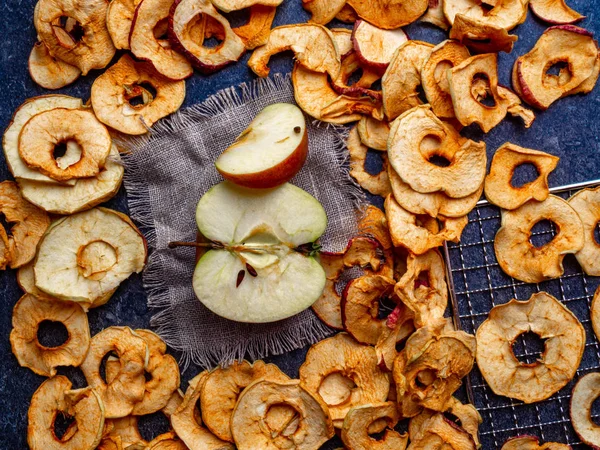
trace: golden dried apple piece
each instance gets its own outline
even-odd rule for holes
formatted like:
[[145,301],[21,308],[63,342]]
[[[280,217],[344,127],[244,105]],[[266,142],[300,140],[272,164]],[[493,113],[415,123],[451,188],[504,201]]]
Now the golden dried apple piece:
[[260,5],[255,5],[250,7],[249,12],[249,18],[246,24],[232,29],[235,34],[242,40],[246,49],[251,50],[263,45],[267,42],[271,31],[271,27],[276,13],[276,7]]
[[[124,449],[129,449],[130,446],[140,445],[144,445],[147,443],[142,437],[138,427],[138,418],[135,416],[125,416],[127,417],[112,419],[106,419],[105,436],[120,441]],[[106,374],[108,382],[113,381],[109,379],[109,368],[114,364],[116,367],[114,377],[118,372],[120,365],[119,360],[113,357],[109,357],[106,366],[107,370]]]
[[510,35],[506,29],[462,14],[458,14],[450,31],[449,37],[458,41],[463,44],[476,53],[489,53],[502,51],[508,53],[512,51],[514,44],[519,38],[515,35]]
[[[21,366],[29,368],[37,374],[48,377],[55,376],[57,366],[79,366],[85,358],[89,347],[90,337],[87,315],[79,305],[68,302],[51,301],[38,299],[32,295],[26,294],[18,301],[13,310],[12,327],[10,338],[12,350]],[[68,338],[63,344],[53,347],[45,347],[38,340],[37,335],[39,324],[44,321],[61,322],[68,332]]]
[[[250,450],[258,448],[269,450],[292,447],[299,450],[308,450],[318,448],[335,434],[327,406],[318,396],[309,390],[298,380],[292,380],[284,382],[278,382],[266,380],[257,380],[244,390],[237,403],[231,419],[231,429],[238,450]],[[295,412],[289,423],[285,424],[283,428],[274,430],[269,427],[267,416],[269,409],[283,405],[291,407]],[[289,426],[292,422],[295,426]]]
[[[368,68],[364,67],[361,63],[358,53],[352,50],[347,56],[343,57],[340,72],[337,78],[333,80],[332,87],[338,94],[354,97],[366,96],[371,98],[375,101],[381,101],[382,97],[381,91],[371,89],[371,86],[380,79],[380,75]],[[349,85],[351,76],[359,70],[363,71],[362,72],[360,79],[351,85]]]
[[584,244],[581,250],[575,254],[578,262],[587,275],[596,276],[600,276],[600,243],[596,240],[595,235],[596,230],[600,221],[600,187],[593,189],[585,189],[578,192],[568,199],[569,204],[573,207],[579,216],[582,222],[584,230]]
[[[105,124],[121,132],[134,135],[145,134],[156,121],[178,110],[185,98],[185,81],[173,81],[161,75],[149,62],[136,62],[128,55],[123,55],[120,60],[108,69],[94,81],[91,90],[91,102],[97,118]],[[150,85],[156,92],[153,96],[143,95],[148,91],[143,85]],[[132,100],[142,98],[142,104],[132,104]]]
[[188,447],[180,440],[175,432],[171,431],[170,432],[164,433],[158,436],[149,443],[147,445],[144,449],[151,450],[188,450]]
[[596,424],[592,417],[592,406],[594,402],[600,395],[600,373],[596,372],[592,372],[581,377],[577,382],[572,392],[570,410],[571,422],[575,431],[581,440],[586,444],[592,447],[600,446],[600,426]]
[[493,4],[482,2],[475,0],[452,0],[444,2],[444,13],[450,24],[454,26],[457,15],[461,14],[476,21],[501,29],[510,30],[525,21],[527,14],[527,8],[528,0],[492,0]]
[[[500,266],[505,273],[514,278],[529,283],[538,283],[548,279],[557,278],[563,274],[563,259],[567,253],[576,253],[584,247],[584,232],[582,222],[577,213],[564,199],[550,194],[547,199],[541,202],[532,200],[514,210],[508,211],[503,210],[501,227],[497,232],[494,242],[494,246],[496,257]],[[538,247],[530,242],[531,231],[535,224],[544,220],[552,221],[556,228],[556,234],[550,242]]]
[[302,7],[311,14],[310,23],[325,25],[335,18],[338,13],[340,13],[346,4],[346,0],[302,0]]
[[429,0],[428,4],[428,8],[426,12],[420,19],[421,22],[426,22],[436,26],[443,30],[447,30],[450,26],[443,11],[444,0]]
[[353,46],[363,66],[371,70],[380,75],[384,74],[392,59],[397,49],[404,43],[408,41],[408,37],[404,31],[400,28],[393,30],[385,30],[378,28],[363,20],[358,20],[354,26],[352,37]]
[[[104,428],[105,418],[103,402],[97,392],[90,387],[75,390],[71,390],[72,384],[66,377],[59,375],[48,379],[40,385],[32,397],[28,412],[28,419],[27,438],[29,446],[33,450],[63,449],[94,450],[101,440]],[[70,431],[66,442],[56,436],[54,430],[54,424],[59,414],[74,418],[75,425]]]
[[415,435],[410,436],[411,442],[407,449],[410,450],[476,450],[477,447],[472,436],[462,428],[444,417],[444,415],[438,413],[425,421],[423,425]]
[[260,77],[265,77],[269,75],[269,69],[267,65],[271,56],[277,53],[289,50],[293,51],[298,62],[310,71],[328,74],[332,79],[336,79],[340,71],[341,59],[333,35],[327,28],[316,24],[294,24],[277,27],[272,30],[269,39],[265,45],[256,49],[253,53],[248,62],[249,67]]
[[0,270],[5,270],[8,265],[9,265],[10,261],[10,245],[8,237],[4,228],[1,224],[0,226]]
[[224,12],[227,13],[244,9],[249,8],[256,5],[272,7],[276,7],[280,5],[284,0],[212,0],[212,3],[215,7]]
[[57,220],[46,234],[39,245],[37,258],[34,267],[36,286],[48,294],[64,300],[86,303],[90,303],[112,291],[133,273],[139,273],[143,269],[146,258],[146,245],[143,237],[127,216],[105,208],[97,208]]
[[230,426],[233,412],[237,401],[244,389],[257,380],[267,380],[275,382],[286,382],[290,379],[278,367],[272,364],[266,364],[260,360],[251,365],[248,361],[236,362],[226,368],[220,367],[208,374],[200,396],[200,403],[202,407],[202,416],[204,424],[213,434],[224,441],[233,442],[233,438]]
[[342,60],[354,52],[353,44],[352,39],[352,30],[344,28],[332,28],[330,30],[333,36],[340,56]]
[[114,45],[118,49],[128,50],[130,48],[129,43],[129,38],[135,11],[141,0],[111,0],[108,6],[106,20],[107,28]]
[[[52,56],[80,69],[83,76],[93,69],[102,69],[110,62],[116,51],[106,26],[106,16],[108,4],[105,0],[40,0],[35,10],[34,23],[39,38],[47,47]],[[67,27],[70,21],[73,27]]]
[[530,128],[532,124],[535,119],[535,115],[533,111],[523,106],[521,100],[517,94],[509,89],[499,85],[498,88],[498,93],[507,103],[507,112],[514,117],[519,117],[523,120],[524,128]]
[[383,0],[348,0],[347,2],[356,12],[358,16],[377,27],[384,29],[396,29],[402,26],[407,25],[417,20],[426,11],[428,4],[428,0],[393,0],[389,1]]
[[346,3],[340,11],[336,14],[335,18],[340,21],[346,23],[353,23],[359,19],[359,18],[355,10],[351,6]]
[[[528,301],[518,301],[514,299],[507,303],[493,308],[485,322],[481,324],[476,333],[477,343],[477,364],[484,378],[494,393],[529,403],[538,402],[548,398],[567,384],[575,375],[583,354],[586,339],[584,328],[574,314],[555,298],[546,292],[541,292],[532,295]],[[536,363],[528,364],[519,361],[513,352],[513,343],[521,334],[533,332],[545,341],[545,350]]]
[[387,155],[382,154],[383,168],[379,173],[374,175],[369,173],[365,168],[365,164],[369,148],[362,144],[358,131],[356,126],[351,130],[347,140],[347,146],[350,157],[350,175],[357,181],[360,186],[372,194],[385,197],[391,193],[391,188],[388,177],[387,168]]
[[76,67],[62,61],[56,58],[50,54],[45,44],[41,42],[37,42],[32,49],[28,61],[28,67],[31,78],[39,85],[46,89],[59,89],[72,83],[80,77],[81,71]]
[[390,250],[392,246],[391,238],[387,224],[387,220],[383,211],[374,205],[368,205],[363,214],[359,219],[358,226],[359,232],[369,237],[372,237],[380,243],[385,251]]
[[565,0],[530,0],[529,5],[533,13],[540,19],[548,23],[555,24],[571,24],[586,18],[565,4]]
[[390,127],[388,121],[380,121],[370,117],[362,117],[358,124],[358,132],[362,143],[373,150],[387,151],[387,142],[389,137]]
[[517,436],[507,439],[500,450],[571,450],[572,448],[570,445],[553,442],[548,442],[542,445],[539,441],[539,437],[535,436],[521,435],[523,436]]
[[[399,433],[393,430],[399,419],[399,415],[395,405],[391,401],[386,403],[370,404],[358,406],[350,410],[344,420],[341,435],[342,440],[349,449],[358,450],[404,450],[408,444],[408,435]],[[384,436],[378,440],[371,437],[368,432],[369,425],[381,420],[384,420],[386,428]]]

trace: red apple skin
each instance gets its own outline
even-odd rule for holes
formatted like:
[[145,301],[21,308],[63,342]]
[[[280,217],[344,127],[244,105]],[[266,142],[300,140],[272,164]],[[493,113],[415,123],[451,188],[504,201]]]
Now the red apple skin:
[[220,174],[227,180],[244,187],[258,189],[272,188],[280,185],[292,179],[300,170],[303,166],[308,155],[308,136],[306,128],[305,128],[303,137],[296,149],[284,160],[278,164],[268,169],[259,172],[244,174],[232,174],[223,171],[217,168]]
[[[355,24],[353,29],[352,36],[352,41],[354,50],[358,56],[361,63],[362,64],[377,74],[383,76],[389,65],[389,63],[382,63],[371,61],[363,56],[360,50],[360,45],[358,41],[355,36],[356,31],[362,22],[365,22],[362,20],[358,20]],[[402,30],[406,37],[407,41],[411,39],[408,34]]]

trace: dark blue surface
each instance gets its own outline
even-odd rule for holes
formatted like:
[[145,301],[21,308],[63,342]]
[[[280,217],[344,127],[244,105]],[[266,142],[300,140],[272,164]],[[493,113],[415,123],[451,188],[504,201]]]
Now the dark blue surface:
[[[597,88],[591,95],[570,97],[553,104],[549,111],[539,114],[531,129],[525,130],[518,120],[507,120],[485,136],[489,156],[505,141],[546,151],[562,157],[558,167],[550,177],[550,182],[553,186],[587,180],[600,177],[600,126],[597,109],[600,105],[600,94]],[[22,293],[16,284],[14,271],[0,272],[0,449],[26,449],[27,408],[32,394],[43,379],[25,368],[20,368],[11,352],[9,341],[12,308]],[[3,0],[0,5],[2,45],[0,49],[0,128],[5,130],[15,109],[29,97],[50,93],[31,82],[27,70],[27,58],[36,36],[32,21],[35,0]],[[92,335],[109,325],[128,325],[134,327],[148,327],[151,312],[147,308],[140,278],[135,276],[123,284],[108,304],[90,312],[89,316]],[[219,90],[254,78],[246,64],[249,55],[245,55],[241,62],[211,76],[194,75],[187,83],[186,105],[197,103]],[[546,27],[529,13],[528,20],[514,31],[520,36],[512,54],[500,54],[500,82],[506,85],[510,84],[510,71],[515,58],[531,48]],[[277,13],[275,24],[305,22],[309,15],[300,7],[301,0],[285,0]],[[588,17],[580,25],[595,32],[600,32],[600,18],[595,17],[600,1],[569,0],[569,4]],[[446,38],[446,34],[429,25],[412,25],[406,28],[411,38],[437,43]],[[290,375],[295,376],[305,354],[305,349],[270,359]],[[87,100],[91,83],[100,72],[96,71],[59,92],[80,97]],[[144,437],[149,438],[165,430],[166,422],[159,416],[141,419]],[[290,72],[292,62],[289,54],[276,56],[271,64],[272,72]],[[127,212],[125,194],[123,190],[107,206]],[[10,179],[9,171],[0,155],[0,180]],[[83,384],[75,369],[70,371],[78,386]],[[197,372],[192,368],[183,376],[186,380]],[[469,137],[481,137],[480,133],[469,129]]]

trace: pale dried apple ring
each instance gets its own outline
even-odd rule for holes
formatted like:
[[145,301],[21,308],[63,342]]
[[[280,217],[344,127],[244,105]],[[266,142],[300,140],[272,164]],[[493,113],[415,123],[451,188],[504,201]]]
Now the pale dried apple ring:
[[304,9],[311,13],[310,23],[325,25],[335,18],[338,13],[343,9],[346,4],[346,0],[302,0],[302,5]]
[[596,230],[600,221],[600,187],[593,189],[585,189],[578,192],[571,197],[568,201],[578,214],[582,222],[584,230],[584,244],[582,249],[575,254],[578,262],[586,274],[593,276],[600,276],[600,243],[596,240],[595,235]]
[[566,5],[565,0],[530,0],[529,5],[533,14],[545,22],[553,24],[570,24],[584,19],[585,17]]
[[233,32],[242,40],[246,49],[251,50],[263,45],[267,42],[271,32],[271,28],[276,12],[276,7],[260,5],[255,5],[250,7],[249,12],[249,18],[247,24],[233,28]]
[[[511,210],[515,209],[532,199],[539,201],[545,200],[549,196],[548,177],[549,173],[554,170],[558,162],[559,158],[550,154],[536,150],[525,148],[509,143],[505,143],[497,149],[493,157],[489,173],[485,179],[485,190],[486,198],[492,203],[504,209]],[[535,166],[539,175],[536,179],[520,186],[514,186],[511,182],[515,169],[523,164],[531,164]]]
[[260,77],[265,77],[269,75],[269,69],[267,65],[271,56],[282,51],[292,50],[295,54],[297,61],[307,69],[311,71],[328,74],[332,79],[336,79],[340,71],[341,62],[335,39],[330,31],[321,25],[313,24],[294,24],[277,27],[273,29],[266,44],[254,51],[248,62],[249,67]]
[[140,273],[145,264],[146,247],[144,238],[127,216],[107,208],[94,208],[94,209],[58,220],[46,234],[39,246],[37,259],[34,267],[36,286],[48,294],[64,300],[86,303],[91,303],[115,289],[133,273]]
[[[29,368],[36,374],[48,377],[55,376],[57,366],[79,366],[85,358],[89,347],[90,337],[87,315],[79,305],[72,303],[66,303],[36,299],[33,295],[25,294],[17,303],[14,308],[12,322],[13,329],[10,334],[10,339],[12,350],[21,366]],[[38,340],[37,335],[39,324],[45,320],[63,323],[68,333],[68,339],[62,344],[55,347],[45,347]]]
[[527,14],[527,8],[528,0],[509,0],[495,1],[491,9],[485,7],[481,2],[474,0],[458,0],[452,1],[444,2],[444,14],[451,25],[454,25],[457,14],[463,14],[468,17],[489,25],[507,30],[510,30],[519,24],[525,21]]
[[9,237],[4,229],[2,241],[5,248],[2,254],[9,253],[8,262],[11,268],[18,268],[28,263],[35,257],[38,244],[50,224],[50,219],[46,213],[24,199],[15,183],[11,181],[5,181],[0,184],[0,214],[3,214],[6,221],[11,226]]
[[[319,394],[329,407],[331,418],[337,428],[341,428],[343,419],[352,407],[365,404],[382,402],[386,400],[390,386],[388,376],[379,368],[376,351],[373,347],[362,345],[358,343],[346,333],[340,333],[332,337],[319,342],[309,349],[305,361],[299,369],[299,378],[308,390]],[[330,377],[338,375],[345,381],[349,381],[351,386],[356,386],[346,391],[345,398],[340,398],[339,393],[338,383],[334,383],[333,389],[328,389],[326,380]]]
[[[53,56],[71,65],[78,67],[84,76],[91,70],[104,68],[110,62],[116,51],[106,27],[106,15],[108,3],[103,0],[40,0],[34,14],[34,23],[40,40],[46,45]],[[76,22],[81,31],[82,37],[78,40],[60,24],[61,17],[66,17]]]
[[495,25],[487,23],[481,20],[472,18],[462,14],[458,14],[450,31],[449,37],[458,41],[465,45],[470,49],[477,53],[489,53],[502,51],[508,53],[512,51],[514,44],[519,38],[515,35],[510,35],[506,28],[499,27]]
[[354,26],[352,38],[354,48],[364,67],[369,69],[380,75],[384,74],[392,59],[397,48],[408,40],[407,34],[401,29],[389,30],[385,30],[378,28],[363,20],[358,20]]
[[[145,134],[156,121],[178,110],[185,98],[185,81],[173,81],[159,74],[149,62],[136,62],[128,55],[123,55],[120,60],[108,69],[94,81],[91,90],[91,102],[97,118],[105,124],[121,132],[134,135]],[[145,84],[150,84],[156,91],[156,95],[147,102],[135,106],[131,106],[130,99],[138,97],[141,93],[139,88]]]
[[141,0],[111,0],[108,6],[106,20],[107,28],[114,45],[118,49],[128,50],[130,48],[129,43],[129,37],[135,12],[135,11]]
[[446,218],[439,215],[437,219],[443,222],[443,228],[440,230],[436,220],[428,216],[418,216],[407,211],[401,207],[392,195],[386,198],[384,205],[392,239],[394,246],[407,248],[413,253],[417,255],[421,255],[429,250],[443,245],[445,241],[458,242],[464,228],[468,222],[467,216],[455,218]]
[[[546,292],[541,292],[532,295],[528,301],[512,300],[508,303],[494,307],[485,322],[476,331],[477,345],[476,357],[478,366],[484,378],[494,393],[528,403],[538,402],[548,398],[567,384],[575,375],[583,354],[586,339],[584,328],[574,314],[555,298]],[[512,344],[522,333],[533,332],[545,341],[545,350],[536,363],[526,364],[519,361],[513,353]]]
[[[136,334],[128,327],[113,327],[105,329],[92,338],[88,354],[81,367],[88,383],[102,398],[105,408],[105,418],[118,418],[128,416],[133,410],[134,406],[144,398],[145,388],[145,382],[144,372],[148,365],[149,349],[144,339]],[[100,368],[103,357],[111,351],[115,352],[121,363],[120,369],[115,378],[108,384],[103,380],[100,374]]]
[[[584,232],[582,223],[577,213],[565,200],[550,194],[547,199],[542,202],[530,201],[513,211],[502,211],[502,222],[494,241],[494,246],[496,257],[500,266],[505,273],[514,278],[529,283],[538,283],[547,279],[558,278],[563,274],[563,260],[565,255],[569,253],[577,253],[584,246]],[[555,224],[557,231],[556,236],[549,242],[539,247],[534,246],[530,241],[531,230],[535,224],[544,220],[549,220]]]
[[[464,143],[454,130],[439,120],[432,112],[428,105],[415,107],[401,115],[393,122],[388,143],[389,162],[401,178],[405,182],[414,190],[422,193],[443,192],[452,198],[463,198],[475,193],[483,183],[486,170],[486,157],[485,144],[468,140]],[[431,161],[434,156],[445,158],[450,164],[442,168]],[[430,147],[429,142],[434,143]]]
[[[104,166],[112,145],[112,140],[105,126],[98,121],[91,110],[83,109],[71,109],[58,108],[34,115],[23,127],[19,139],[19,153],[23,161],[31,168],[37,168],[41,173],[58,181],[95,176]],[[81,148],[81,159],[65,167],[53,156],[56,145],[74,140]]]
[[79,78],[81,72],[78,68],[52,56],[45,44],[41,42],[37,42],[33,47],[28,60],[28,67],[31,78],[39,85],[46,89],[59,89],[72,83]]
[[571,450],[572,448],[570,445],[553,442],[548,442],[544,444],[540,444],[538,436],[531,436],[525,435],[523,436],[517,436],[510,438],[505,442],[500,450]]
[[359,17],[376,26],[383,29],[395,29],[411,23],[417,20],[426,11],[428,4],[428,0],[410,0],[412,1],[396,0],[389,1],[383,0],[348,0],[348,4],[354,9]]
[[226,368],[218,368],[210,373],[205,380],[200,397],[200,403],[202,407],[202,415],[203,421],[207,428],[219,438],[232,443],[233,439],[230,424],[233,412],[237,401],[244,389],[255,381],[263,379],[275,382],[286,382],[290,379],[278,367],[272,364],[266,364],[260,360],[251,365],[248,361],[236,362]]
[[442,414],[437,413],[425,421],[418,433],[410,436],[411,442],[407,449],[410,450],[422,450],[420,449],[435,450],[457,449],[464,450],[476,450],[477,446],[472,436],[465,430],[449,420]]
[[[408,444],[408,435],[399,433],[393,429],[399,419],[399,415],[396,407],[393,402],[385,402],[387,403],[369,404],[355,407],[349,411],[344,421],[341,434],[341,439],[347,447],[356,450],[404,450]],[[372,438],[368,432],[368,427],[375,422],[381,420],[385,421],[386,426],[385,435],[379,440]]]
[[347,141],[347,146],[350,157],[350,174],[357,182],[360,186],[372,194],[385,197],[391,193],[391,188],[388,177],[387,168],[387,155],[382,155],[383,163],[383,168],[378,174],[374,175],[366,171],[365,166],[368,150],[366,146],[362,144],[358,131],[355,125],[350,132]]
[[390,129],[389,123],[386,121],[380,121],[367,116],[360,119],[358,126],[358,132],[362,143],[373,150],[387,151],[387,142],[389,137]]
[[433,48],[428,58],[424,63],[421,70],[421,83],[425,94],[435,115],[440,118],[454,118],[455,114],[449,87],[446,71],[459,64],[470,57],[469,50],[463,45],[458,42],[451,40],[446,40]]
[[577,382],[572,392],[570,410],[571,422],[575,431],[581,440],[586,444],[595,448],[600,446],[600,426],[591,418],[592,410],[592,406],[595,400],[600,397],[600,373],[596,372],[592,372],[581,377]]
[[[59,375],[48,379],[40,385],[32,397],[28,412],[27,440],[31,450],[62,450],[67,449],[76,450],[93,450],[100,442],[104,428],[104,408],[102,400],[96,391],[89,387],[75,390],[71,390],[72,384],[66,377]],[[54,422],[60,413],[74,418],[76,424],[70,433],[63,436],[63,440],[57,438],[54,432]]]

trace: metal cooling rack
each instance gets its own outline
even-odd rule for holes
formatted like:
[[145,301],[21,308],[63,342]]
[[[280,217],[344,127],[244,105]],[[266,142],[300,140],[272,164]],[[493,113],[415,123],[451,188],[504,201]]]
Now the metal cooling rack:
[[[495,234],[500,227],[500,209],[483,199],[469,215],[469,222],[464,230],[459,244],[448,243],[444,249],[447,267],[451,300],[455,322],[458,327],[473,334],[485,319],[493,306],[506,303],[511,299],[526,300],[535,292],[546,291],[560,300],[578,317],[586,330],[586,344],[583,358],[574,380],[550,398],[535,404],[527,405],[519,401],[495,395],[487,385],[476,366],[465,383],[469,400],[477,407],[483,419],[479,432],[483,450],[500,449],[505,440],[513,436],[527,434],[538,436],[542,442],[557,442],[568,443],[575,449],[589,448],[582,444],[572,428],[569,416],[569,406],[571,391],[576,380],[585,373],[600,370],[600,345],[592,329],[589,314],[591,299],[600,282],[600,278],[584,275],[573,256],[567,256],[564,261],[565,273],[560,279],[546,281],[539,284],[527,284],[514,279],[505,274],[497,263],[493,247]],[[543,349],[526,339],[515,344],[514,351],[519,359],[532,363]],[[568,198],[580,189],[600,185],[600,179],[595,181],[554,188],[551,192],[564,198]],[[553,227],[549,225],[532,233],[532,240],[548,239],[554,232]]]

